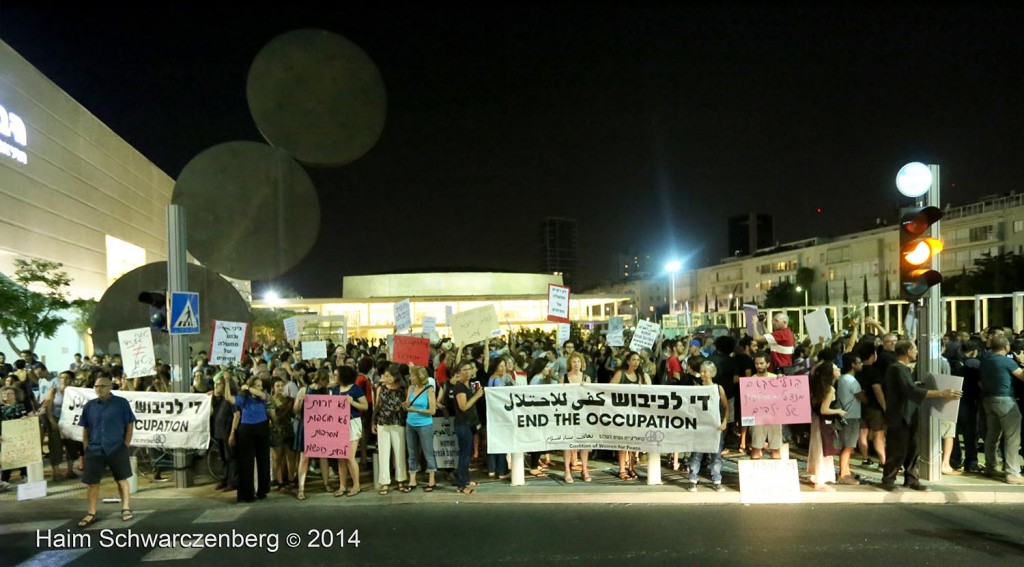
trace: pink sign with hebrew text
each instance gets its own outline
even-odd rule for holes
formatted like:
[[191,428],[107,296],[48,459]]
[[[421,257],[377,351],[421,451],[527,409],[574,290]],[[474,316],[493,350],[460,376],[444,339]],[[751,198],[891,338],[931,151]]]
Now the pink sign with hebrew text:
[[740,378],[741,416],[741,426],[811,423],[811,411],[809,389],[809,381],[807,376],[792,376]]

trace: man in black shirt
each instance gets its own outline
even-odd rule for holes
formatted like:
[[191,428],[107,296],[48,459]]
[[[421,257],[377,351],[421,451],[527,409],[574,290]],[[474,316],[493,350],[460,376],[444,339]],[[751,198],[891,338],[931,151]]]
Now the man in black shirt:
[[[862,342],[855,347],[854,352],[862,361],[863,365],[861,371],[854,375],[868,400],[862,404],[862,417],[860,424],[858,447],[862,457],[862,466],[873,468],[884,465],[886,461],[884,403],[885,399],[882,384],[882,377],[877,368],[877,355],[873,342]],[[877,464],[871,461],[868,445],[869,435],[879,460]]]

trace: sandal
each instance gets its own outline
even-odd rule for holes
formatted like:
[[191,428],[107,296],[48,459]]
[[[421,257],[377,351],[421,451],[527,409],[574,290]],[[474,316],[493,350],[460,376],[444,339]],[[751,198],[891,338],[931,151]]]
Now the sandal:
[[574,482],[574,480],[571,474],[565,474],[564,479],[565,484],[570,484]]
[[626,471],[622,471],[618,474],[618,478],[623,481],[627,481],[632,479]]
[[402,493],[409,493],[415,489],[417,485],[407,485],[409,484],[398,487],[398,491]]
[[475,490],[467,486],[468,487],[457,488],[457,492],[463,494],[467,494],[467,495],[476,493],[475,492]]
[[434,491],[436,484],[431,484],[424,487],[423,486],[423,491],[427,493],[432,492]]
[[80,521],[78,523],[78,528],[82,529],[87,527],[97,521],[96,514],[94,513],[89,513]]
[[296,498],[301,501],[306,500],[306,496],[305,496],[304,492],[301,491],[297,493]]
[[533,477],[539,478],[543,478],[547,476],[543,471],[538,470],[536,473],[532,471],[531,470],[529,474]]
[[638,474],[632,469],[631,468],[628,472],[629,479],[631,480],[636,479],[638,478]]
[[378,491],[379,495],[384,496],[386,496],[389,492],[389,486],[387,485],[383,485],[383,487]]
[[134,516],[133,512],[129,509],[126,508],[121,510],[121,517],[122,521],[128,521],[133,520]]
[[351,490],[347,495],[347,497],[353,497],[359,495],[361,492],[361,490]]
[[590,483],[588,482],[592,482],[592,477],[588,474],[582,477],[583,482]]
[[343,488],[342,488],[337,491],[333,492],[333,496],[335,497],[339,497],[346,496],[347,490]]

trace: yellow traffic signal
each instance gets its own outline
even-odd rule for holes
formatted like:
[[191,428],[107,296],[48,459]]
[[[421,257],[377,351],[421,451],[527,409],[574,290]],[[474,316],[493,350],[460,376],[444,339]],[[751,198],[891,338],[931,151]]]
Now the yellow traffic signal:
[[938,271],[931,269],[933,259],[944,248],[940,240],[926,236],[928,229],[942,218],[943,212],[936,207],[906,207],[901,210],[900,235],[900,296],[908,300],[915,300],[921,297],[933,286],[942,282],[942,276]]

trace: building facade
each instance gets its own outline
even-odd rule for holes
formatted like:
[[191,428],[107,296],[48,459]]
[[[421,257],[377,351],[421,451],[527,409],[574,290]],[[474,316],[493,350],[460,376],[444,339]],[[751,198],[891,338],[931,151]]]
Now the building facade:
[[579,242],[577,221],[572,219],[553,217],[547,217],[541,223],[541,242],[542,262],[541,271],[545,273],[560,276],[567,286],[573,287],[576,282],[578,266]]

